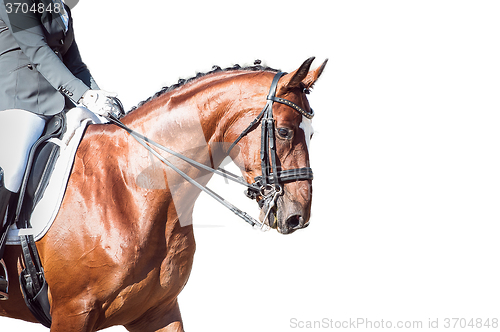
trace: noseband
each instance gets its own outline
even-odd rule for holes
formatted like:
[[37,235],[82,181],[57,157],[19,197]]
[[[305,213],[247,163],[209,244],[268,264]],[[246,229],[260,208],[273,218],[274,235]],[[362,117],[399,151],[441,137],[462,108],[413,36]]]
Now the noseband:
[[252,199],[263,198],[258,202],[261,208],[268,207],[264,220],[266,220],[274,206],[279,195],[283,194],[283,183],[307,180],[313,180],[313,173],[310,167],[286,170],[278,170],[277,160],[275,130],[275,122],[273,116],[273,103],[277,102],[289,106],[307,118],[312,119],[314,115],[313,111],[306,111],[294,103],[285,99],[276,97],[276,92],[279,79],[286,73],[278,72],[273,78],[266,104],[262,111],[232,144],[227,152],[227,155],[240,140],[248,134],[257,123],[262,122],[261,146],[260,156],[262,171],[262,175],[255,178],[252,184],[247,183],[244,179],[223,169],[214,169],[184,156],[161,145],[127,127],[114,115],[107,116],[108,120],[125,130],[143,146],[165,164],[174,170],[186,180],[222,204],[253,226],[265,229],[265,225],[239,209],[208,188],[201,185],[167,160],[150,146],[153,146],[171,154],[189,163],[194,166],[224,177],[247,187],[246,196]]

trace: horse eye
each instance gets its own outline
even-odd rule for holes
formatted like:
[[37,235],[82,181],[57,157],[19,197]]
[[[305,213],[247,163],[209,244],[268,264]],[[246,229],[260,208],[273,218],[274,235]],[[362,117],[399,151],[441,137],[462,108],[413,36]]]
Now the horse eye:
[[293,136],[293,131],[286,128],[278,128],[278,136],[283,139],[291,139]]

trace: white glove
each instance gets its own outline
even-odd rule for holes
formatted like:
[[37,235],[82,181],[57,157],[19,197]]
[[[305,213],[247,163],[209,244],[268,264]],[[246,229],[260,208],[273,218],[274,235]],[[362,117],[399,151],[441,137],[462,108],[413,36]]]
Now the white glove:
[[120,110],[110,97],[116,97],[116,94],[112,93],[102,90],[88,90],[82,97],[78,102],[94,113],[101,116],[108,116],[111,114],[119,114]]

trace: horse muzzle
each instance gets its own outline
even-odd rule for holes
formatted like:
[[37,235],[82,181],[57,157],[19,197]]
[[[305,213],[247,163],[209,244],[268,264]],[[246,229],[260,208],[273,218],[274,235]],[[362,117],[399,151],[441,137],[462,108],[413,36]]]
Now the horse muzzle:
[[309,221],[310,211],[302,206],[300,203],[294,200],[287,198],[287,195],[285,195],[278,200],[277,205],[277,229],[279,233],[284,234],[291,234],[297,230],[305,228],[309,225]]
[[275,229],[282,234],[290,234],[299,229],[306,228],[309,224],[309,213],[306,213],[305,209],[297,202],[287,199],[286,195],[277,197],[276,201],[274,203],[271,199],[261,201],[259,205],[261,206],[260,219],[261,222],[271,228]]

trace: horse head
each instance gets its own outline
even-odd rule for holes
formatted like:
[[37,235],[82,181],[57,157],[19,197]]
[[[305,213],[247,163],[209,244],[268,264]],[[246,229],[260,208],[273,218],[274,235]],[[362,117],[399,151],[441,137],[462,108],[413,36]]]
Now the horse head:
[[[313,134],[312,121],[313,112],[307,99],[307,95],[321,74],[327,62],[326,60],[319,68],[309,71],[314,57],[307,60],[294,72],[278,77],[274,76],[270,94],[266,97],[272,108],[271,117],[266,119],[266,108],[262,111],[258,108],[254,109],[252,113],[261,112],[256,120],[261,116],[260,123],[261,130],[257,130],[256,122],[251,131],[246,134],[247,138],[238,142],[238,156],[231,155],[234,161],[240,168],[247,182],[251,183],[255,181],[260,187],[260,191],[252,196],[258,201],[261,208],[260,218],[262,222],[284,234],[288,234],[309,225],[312,197],[312,172],[309,165],[309,145]],[[267,131],[261,127],[267,126],[266,122],[273,122]],[[269,74],[266,78],[266,86],[269,86]],[[241,133],[241,126],[235,126]],[[258,99],[263,100],[261,94]]]

